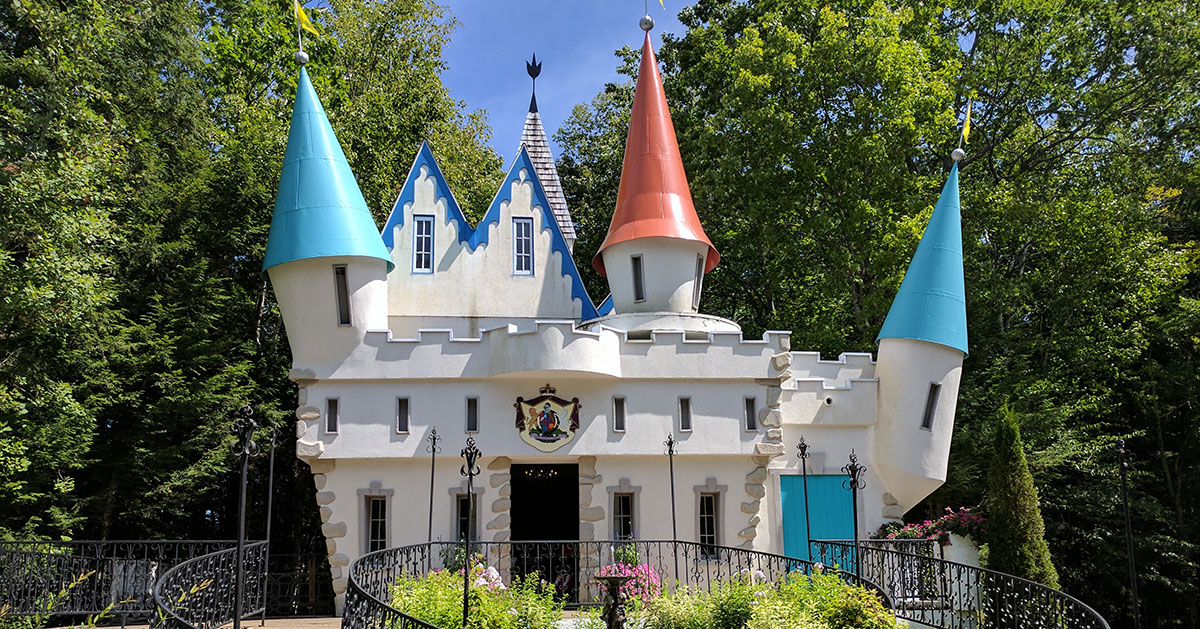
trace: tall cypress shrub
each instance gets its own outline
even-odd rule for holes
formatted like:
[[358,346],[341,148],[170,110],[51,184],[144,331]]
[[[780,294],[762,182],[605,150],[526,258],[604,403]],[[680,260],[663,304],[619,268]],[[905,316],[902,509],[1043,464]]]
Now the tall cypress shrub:
[[1007,404],[1001,411],[995,435],[989,475],[988,508],[989,568],[1031,580],[1058,589],[1058,574],[1053,564],[1045,537],[1044,523],[1038,505],[1038,493],[1028,466],[1020,436],[1016,413]]

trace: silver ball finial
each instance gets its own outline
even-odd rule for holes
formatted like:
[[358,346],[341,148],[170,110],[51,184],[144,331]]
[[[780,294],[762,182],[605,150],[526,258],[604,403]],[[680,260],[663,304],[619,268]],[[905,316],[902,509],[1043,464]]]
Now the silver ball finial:
[[965,159],[966,155],[965,151],[961,148],[956,148],[951,152],[951,157],[954,162],[959,162]]
[[642,30],[647,32],[653,29],[654,25],[654,19],[649,15],[644,15],[641,19],[640,17],[639,25]]
[[306,65],[309,61],[309,55],[305,52],[301,50],[296,52],[294,56],[297,63],[301,65]]

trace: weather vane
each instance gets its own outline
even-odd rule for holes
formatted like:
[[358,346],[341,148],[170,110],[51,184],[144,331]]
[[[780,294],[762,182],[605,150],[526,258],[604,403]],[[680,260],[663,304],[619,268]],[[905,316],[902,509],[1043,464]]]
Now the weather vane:
[[533,92],[531,96],[531,101],[529,110],[531,113],[538,112],[536,100],[536,80],[541,71],[541,63],[537,61],[536,53],[534,53],[531,61],[526,61],[527,72],[533,81]]

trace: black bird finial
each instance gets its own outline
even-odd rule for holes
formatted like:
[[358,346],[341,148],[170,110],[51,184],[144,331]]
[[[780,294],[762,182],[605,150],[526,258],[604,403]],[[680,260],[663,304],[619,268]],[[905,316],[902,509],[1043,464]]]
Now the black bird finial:
[[531,101],[529,111],[533,113],[538,111],[536,100],[536,78],[540,75],[541,69],[541,63],[536,60],[536,53],[534,53],[531,61],[526,61],[527,71],[528,75],[533,79],[533,92],[531,96]]

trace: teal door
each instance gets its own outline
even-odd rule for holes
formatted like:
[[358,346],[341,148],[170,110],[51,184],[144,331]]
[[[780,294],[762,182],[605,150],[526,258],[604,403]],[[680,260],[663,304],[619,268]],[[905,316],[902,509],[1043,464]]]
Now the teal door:
[[[847,478],[843,475],[808,475],[808,492],[809,518],[812,528],[811,539],[850,539],[854,536],[851,492],[843,488],[842,483]],[[781,483],[784,551],[787,556],[805,559],[811,559],[806,528],[804,484],[802,475],[786,475],[780,477]]]

